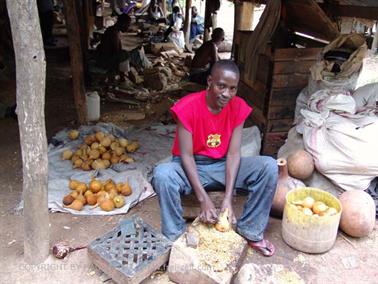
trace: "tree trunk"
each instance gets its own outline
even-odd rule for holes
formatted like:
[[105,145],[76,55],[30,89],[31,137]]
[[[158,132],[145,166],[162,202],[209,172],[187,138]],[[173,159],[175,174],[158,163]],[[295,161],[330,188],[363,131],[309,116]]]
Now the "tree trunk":
[[87,124],[87,116],[86,101],[85,92],[84,75],[83,60],[82,43],[80,35],[80,27],[76,9],[75,1],[69,0],[63,0],[64,5],[68,39],[69,43],[70,61],[72,75],[73,91],[75,104],[78,116],[79,124]]
[[45,102],[45,83],[46,65],[38,14],[36,0],[7,0],[7,5],[11,26],[16,62],[16,80],[17,110],[23,165],[23,187],[24,209],[24,255],[26,262],[35,264],[40,263],[49,255],[49,222],[47,198],[47,184],[48,170],[47,145],[44,110]]

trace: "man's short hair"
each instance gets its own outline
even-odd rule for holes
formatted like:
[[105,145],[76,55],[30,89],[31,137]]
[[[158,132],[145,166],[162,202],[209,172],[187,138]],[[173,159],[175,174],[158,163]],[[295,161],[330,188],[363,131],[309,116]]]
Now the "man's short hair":
[[223,29],[221,28],[215,28],[212,33],[211,37],[213,41],[220,41],[224,40],[225,33]]
[[211,75],[213,75],[216,70],[225,70],[230,71],[234,73],[239,77],[240,77],[240,72],[238,67],[234,61],[230,60],[220,60],[216,62],[215,62],[211,70]]
[[180,9],[179,6],[174,6],[172,10],[173,13],[180,13]]

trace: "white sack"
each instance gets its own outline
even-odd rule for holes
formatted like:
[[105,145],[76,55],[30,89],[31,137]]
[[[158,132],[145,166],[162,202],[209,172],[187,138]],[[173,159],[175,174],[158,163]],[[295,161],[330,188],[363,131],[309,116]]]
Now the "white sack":
[[[303,133],[303,138],[305,149],[313,156],[317,170],[345,190],[357,189],[364,190],[368,187],[370,183],[378,174],[378,117],[374,115],[349,114],[340,112],[343,109],[348,109],[344,103],[339,104],[340,110],[334,102],[338,99],[330,99],[331,104],[334,109],[331,113],[325,102],[327,98],[323,97],[322,100],[315,104],[316,94],[310,98],[315,100],[312,105],[313,111],[303,110],[301,112],[304,117],[304,123],[298,126],[298,130]],[[337,96],[344,96],[345,100],[349,96],[341,94]],[[353,104],[350,100],[350,109],[353,109]],[[318,111],[323,110],[322,112],[316,112],[316,108]],[[339,110],[340,114],[334,113]]]
[[[309,79],[307,87],[303,89],[297,98],[296,103],[295,116],[294,123],[297,124],[301,122],[303,118],[300,112],[303,109],[307,109],[307,103],[310,97],[316,92],[320,90],[332,90],[342,92],[353,92],[356,88],[364,58],[367,52],[367,47],[364,37],[358,34],[349,34],[347,35],[341,35],[325,47],[322,51],[319,59],[310,69],[311,73]],[[330,71],[334,62],[323,59],[324,55],[330,50],[335,49],[336,48],[345,48],[353,50],[353,52],[347,61],[346,61],[340,66],[341,70],[339,73],[334,73]]]

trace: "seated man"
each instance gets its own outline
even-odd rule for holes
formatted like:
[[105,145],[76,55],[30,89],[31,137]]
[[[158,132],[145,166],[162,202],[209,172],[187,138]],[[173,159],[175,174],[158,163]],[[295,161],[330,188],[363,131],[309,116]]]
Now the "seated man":
[[191,41],[195,39],[198,35],[202,35],[204,31],[204,18],[199,15],[198,12],[197,8],[194,6],[193,6],[191,11],[192,15],[190,33],[190,39]]
[[200,221],[212,224],[217,223],[218,213],[206,191],[209,188],[225,187],[225,196],[221,211],[228,209],[228,220],[233,223],[237,222],[232,207],[232,198],[234,190],[248,190],[249,196],[244,207],[244,211],[237,223],[236,229],[238,233],[247,239],[250,246],[265,256],[272,256],[275,250],[274,246],[264,238],[263,234],[268,223],[270,210],[277,183],[278,173],[277,163],[273,158],[261,156],[249,157],[240,157],[243,123],[252,111],[242,98],[236,96],[239,78],[239,71],[235,63],[229,60],[220,60],[215,63],[208,78],[208,85],[207,90],[191,94],[183,98],[172,107],[171,111],[177,123],[176,134],[172,150],[173,158],[171,162],[158,165],[154,171],[152,183],[159,199],[161,214],[162,233],[171,240],[175,240],[185,232],[185,221],[182,216],[181,195],[194,192],[201,206]]
[[218,60],[218,53],[217,49],[224,39],[224,30],[221,28],[217,28],[213,31],[211,40],[202,44],[200,48],[196,52],[191,64],[190,75],[189,80],[202,85],[206,85],[207,81],[207,78],[210,73],[211,68],[214,63]]
[[103,35],[100,43],[97,49],[96,60],[97,65],[101,68],[107,69],[108,73],[114,74],[118,72],[119,64],[124,61],[128,59],[128,55],[127,51],[122,49],[121,39],[120,36],[120,32],[126,32],[131,22],[131,18],[125,14],[118,16],[116,24],[108,28]]
[[176,7],[173,7],[173,12],[168,17],[169,27],[165,33],[167,40],[174,43],[179,48],[183,49],[185,46],[185,41],[184,34],[182,30],[184,19],[178,6],[174,6]]
[[166,23],[166,19],[163,11],[160,5],[159,4],[158,0],[152,0],[149,6],[148,13],[149,18],[152,22],[159,23]]

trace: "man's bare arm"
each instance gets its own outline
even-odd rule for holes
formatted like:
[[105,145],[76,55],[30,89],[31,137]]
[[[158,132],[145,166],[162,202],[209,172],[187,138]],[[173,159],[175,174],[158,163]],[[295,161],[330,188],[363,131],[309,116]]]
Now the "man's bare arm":
[[240,152],[241,146],[243,123],[234,129],[227,154],[226,164],[225,183],[226,188],[225,189],[225,197],[223,202],[222,209],[229,208],[229,213],[230,221],[235,222],[237,221],[233,213],[232,206],[232,199],[235,182],[238,173],[240,162],[241,154]]

